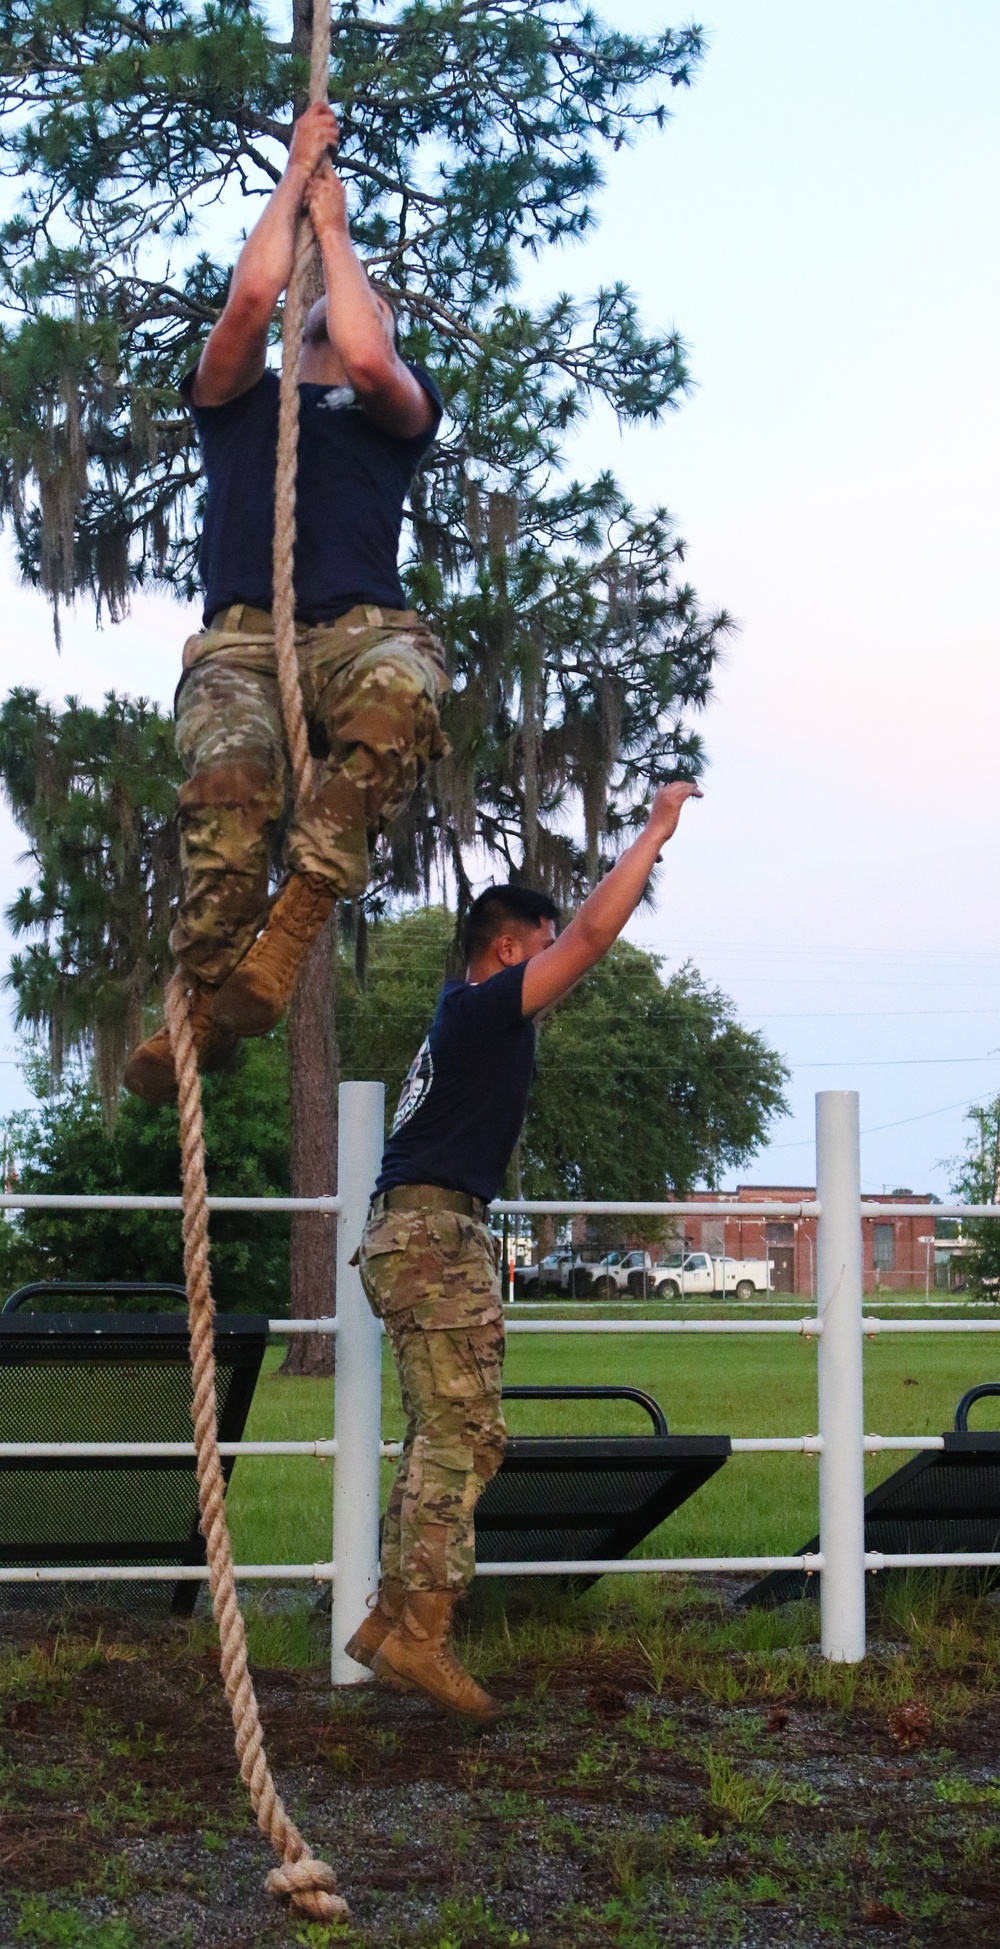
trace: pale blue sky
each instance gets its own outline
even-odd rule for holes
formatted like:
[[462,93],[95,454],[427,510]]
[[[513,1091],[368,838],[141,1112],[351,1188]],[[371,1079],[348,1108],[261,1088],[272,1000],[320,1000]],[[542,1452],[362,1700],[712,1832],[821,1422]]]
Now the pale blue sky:
[[[688,342],[697,391],[664,428],[622,435],[602,416],[579,439],[579,466],[613,465],[638,503],[667,502],[688,541],[690,577],[707,602],[727,604],[741,622],[703,726],[711,761],[704,804],[691,807],[669,857],[659,912],[635,925],[635,937],[676,959],[689,953],[793,1063],[793,1114],[743,1176],[756,1181],[810,1181],[812,1093],[823,1086],[862,1090],[866,1183],[945,1190],[944,1160],[962,1143],[962,1103],[1000,1088],[1000,921],[995,917],[998,683],[996,380],[999,9],[985,0],[954,0],[946,12],[917,0],[811,5],[802,0],[719,0],[699,11],[711,48],[695,88],[672,96],[673,123],[610,162],[598,233],[532,273],[532,286],[579,289],[621,277],[638,289],[647,321],[676,324]],[[126,624],[96,635],[83,609],[68,623],[62,659],[54,657],[45,609],[6,574],[2,592],[8,627],[5,678],[97,698],[112,684],[169,700],[187,619],[168,603],[141,601]],[[615,21],[646,28],[681,17],[658,4],[615,4]],[[0,827],[0,899],[17,885],[16,834]],[[0,1105],[22,1097],[8,1032]]]

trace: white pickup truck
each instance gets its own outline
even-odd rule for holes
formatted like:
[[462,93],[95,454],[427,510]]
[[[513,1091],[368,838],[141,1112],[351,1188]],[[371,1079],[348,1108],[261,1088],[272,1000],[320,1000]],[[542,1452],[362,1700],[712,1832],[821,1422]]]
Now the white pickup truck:
[[601,1258],[584,1258],[580,1252],[564,1249],[549,1254],[538,1264],[515,1268],[515,1294],[522,1298],[538,1298],[546,1296],[593,1298],[613,1297],[633,1290],[633,1281],[638,1278],[638,1291],[642,1292],[643,1268],[651,1278],[653,1268],[648,1253],[641,1249],[628,1252],[614,1251]]
[[628,1252],[614,1251],[598,1262],[585,1262],[581,1259],[564,1266],[561,1271],[562,1289],[568,1293],[572,1288],[577,1296],[591,1298],[613,1297],[632,1290],[634,1281],[638,1279],[640,1292],[644,1267],[649,1278],[652,1266],[648,1253],[641,1249]]
[[662,1299],[732,1293],[739,1299],[751,1299],[756,1293],[771,1291],[770,1277],[772,1262],[765,1260],[742,1260],[693,1251],[685,1256],[677,1255],[651,1268],[646,1275],[646,1292]]
[[646,1250],[636,1249],[626,1253],[615,1251],[600,1260],[586,1260],[570,1250],[557,1251],[544,1258],[539,1266],[531,1265],[515,1269],[515,1295],[520,1298],[540,1298],[548,1295],[593,1299],[621,1296],[672,1298],[732,1293],[739,1299],[750,1299],[758,1292],[770,1291],[770,1263],[763,1260],[744,1261],[697,1252],[685,1256],[677,1254],[655,1265]]

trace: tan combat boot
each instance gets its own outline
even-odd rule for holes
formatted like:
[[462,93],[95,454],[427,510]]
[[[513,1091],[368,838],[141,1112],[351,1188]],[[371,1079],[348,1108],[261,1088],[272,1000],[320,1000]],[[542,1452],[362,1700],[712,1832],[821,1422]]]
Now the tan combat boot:
[[273,901],[263,930],[229,977],[216,992],[212,1009],[217,1023],[241,1036],[263,1035],[276,1026],[287,1008],[308,954],[335,904],[335,894],[319,877],[292,873]]
[[[152,1104],[165,1104],[177,1100],[177,1086],[169,1030],[166,1025],[135,1048],[128,1061],[123,1076],[124,1086],[133,1094]],[[239,1039],[235,1034],[215,1021],[212,1014],[213,991],[194,980],[189,989],[189,1014],[199,1069],[203,1072],[232,1068],[238,1051]]]
[[372,1668],[372,1660],[394,1627],[404,1615],[405,1587],[397,1577],[382,1577],[376,1598],[368,1598],[368,1614],[344,1647],[349,1659]]
[[371,1669],[375,1655],[390,1632],[402,1618],[406,1589],[400,1580],[384,1578],[366,1616],[345,1647],[346,1654],[356,1662]]
[[457,1658],[450,1640],[451,1614],[460,1592],[455,1591],[407,1592],[401,1622],[386,1636],[371,1662],[371,1669],[380,1681],[398,1690],[414,1689],[450,1711],[485,1724],[493,1724],[503,1711],[499,1702],[480,1687]]

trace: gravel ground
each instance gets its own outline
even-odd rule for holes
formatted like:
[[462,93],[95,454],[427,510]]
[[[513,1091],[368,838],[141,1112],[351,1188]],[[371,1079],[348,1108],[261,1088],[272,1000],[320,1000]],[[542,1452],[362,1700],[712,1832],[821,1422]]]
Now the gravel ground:
[[[684,1949],[813,1949],[835,1943],[968,1947],[997,1943],[1000,1710],[973,1630],[960,1670],[929,1650],[888,1642],[874,1649],[862,1690],[846,1703],[815,1696],[819,1662],[810,1649],[755,1660],[723,1646],[656,1688],[640,1634],[580,1629],[570,1655],[535,1631],[530,1654],[512,1638],[506,1667],[489,1675],[508,1712],[491,1733],[455,1726],[422,1702],[369,1687],[332,1695],[319,1668],[256,1672],[272,1769],[311,1846],[335,1865],[353,1917],[348,1930],[310,1929],[263,1893],[271,1854],[255,1833],[237,1780],[216,1657],[181,1625],[78,1622],[52,1634],[22,1615],[0,1626],[0,1946],[34,1949],[260,1949],[282,1943],[411,1949],[653,1949],[666,1942]],[[716,1588],[716,1616],[731,1592]]]

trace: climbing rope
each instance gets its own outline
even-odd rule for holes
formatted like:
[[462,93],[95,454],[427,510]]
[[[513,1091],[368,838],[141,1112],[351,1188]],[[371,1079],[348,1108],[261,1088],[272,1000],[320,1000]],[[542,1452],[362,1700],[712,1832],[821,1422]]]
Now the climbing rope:
[[[267,1761],[255,1692],[248,1666],[244,1623],[237,1598],[219,1449],[214,1350],[214,1304],[210,1280],[207,1189],[200,1076],[189,1016],[189,998],[183,975],[177,971],[167,987],[166,1012],[178,1088],[182,1174],[184,1268],[188,1302],[195,1442],[201,1528],[206,1542],[210,1595],[220,1641],[222,1677],[232,1715],[239,1766],[260,1828],[272,1844],[282,1863],[267,1876],[267,1890],[319,1922],[348,1917],[347,1903],[336,1892],[335,1870],[312,1854],[279,1798]],[[298,372],[307,287],[315,245],[311,220],[304,212],[298,224],[294,264],[285,303],[275,499],[273,612],[276,656],[283,717],[298,800],[310,794],[312,770],[296,654],[293,577],[298,416]],[[309,102],[328,98],[330,39],[330,0],[315,0]]]
[[[312,770],[296,652],[293,571],[296,530],[296,485],[299,420],[298,376],[307,293],[316,247],[311,217],[303,210],[297,224],[293,269],[286,294],[283,327],[275,492],[275,522],[273,556],[273,622],[279,693],[297,800],[310,796]],[[330,0],[314,0],[309,103],[328,99],[330,43]]]

